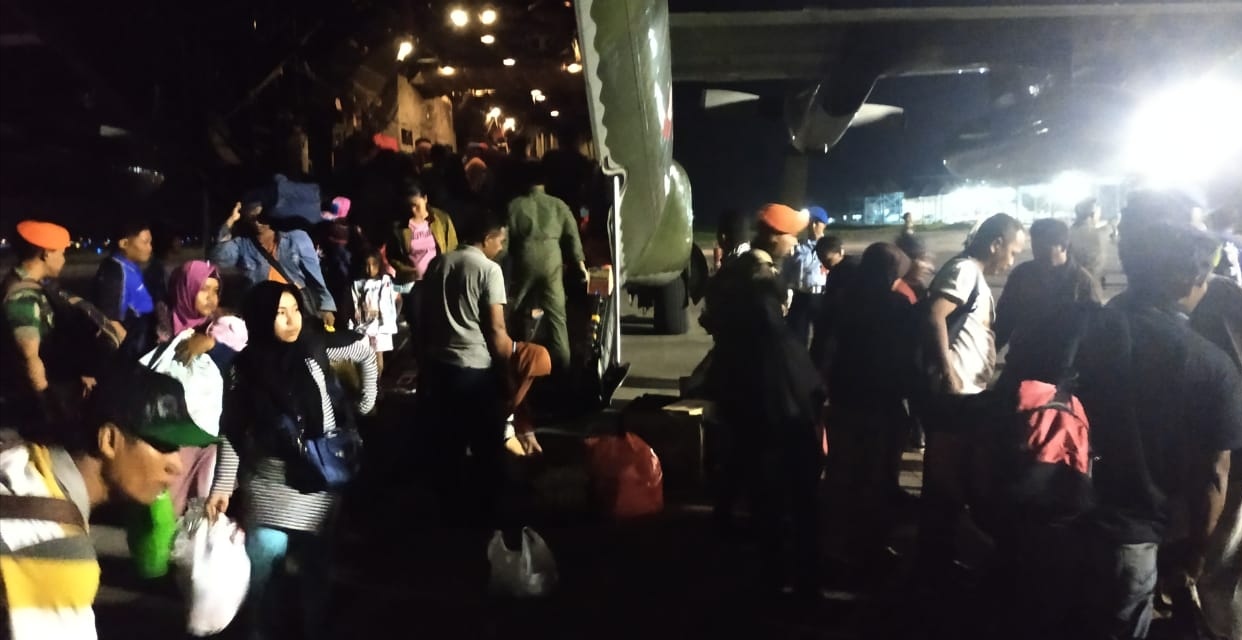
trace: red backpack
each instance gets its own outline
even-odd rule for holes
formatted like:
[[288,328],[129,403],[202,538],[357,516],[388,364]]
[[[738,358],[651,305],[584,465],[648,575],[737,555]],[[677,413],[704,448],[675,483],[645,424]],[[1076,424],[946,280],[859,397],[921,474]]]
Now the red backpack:
[[1019,526],[1034,523],[1053,523],[1071,520],[1091,509],[1094,504],[1094,493],[1091,480],[1093,455],[1090,443],[1090,425],[1082,404],[1072,391],[1077,378],[1074,363],[1079,343],[1085,334],[1090,315],[1086,313],[1063,349],[1064,364],[1057,384],[1035,379],[1021,379],[1001,390],[991,391],[989,415],[976,422],[972,466],[971,494],[972,510],[978,520],[988,528]]

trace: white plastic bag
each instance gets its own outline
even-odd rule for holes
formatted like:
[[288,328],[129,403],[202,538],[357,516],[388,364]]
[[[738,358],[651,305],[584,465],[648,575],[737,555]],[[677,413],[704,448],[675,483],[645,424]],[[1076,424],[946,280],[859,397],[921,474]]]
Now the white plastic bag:
[[521,549],[516,551],[506,548],[501,530],[495,532],[488,546],[488,556],[491,566],[489,589],[493,594],[515,597],[538,597],[548,595],[556,586],[558,579],[556,564],[552,553],[542,538],[532,529],[523,527]]
[[179,525],[173,548],[172,561],[177,568],[178,581],[188,601],[187,629],[190,634],[198,636],[212,635],[223,631],[235,617],[245,599],[250,580],[250,564],[245,549],[244,534],[235,522],[222,515],[210,523],[203,514],[201,501],[195,501]]
[[194,334],[195,329],[188,329],[175,336],[166,346],[162,345],[143,356],[139,362],[157,372],[165,374],[181,382],[185,392],[186,407],[191,418],[198,427],[214,436],[219,435],[219,422],[222,410],[224,385],[220,371],[208,354],[196,356],[188,365],[183,365],[174,358],[177,345]]

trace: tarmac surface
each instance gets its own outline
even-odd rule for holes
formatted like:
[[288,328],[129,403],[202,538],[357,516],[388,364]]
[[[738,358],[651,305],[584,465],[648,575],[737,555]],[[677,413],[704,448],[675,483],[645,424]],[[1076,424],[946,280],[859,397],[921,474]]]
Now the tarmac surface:
[[[909,499],[896,504],[892,562],[863,571],[833,535],[832,514],[824,513],[827,599],[809,602],[760,595],[756,589],[757,552],[745,530],[725,536],[714,528],[704,499],[672,500],[660,515],[618,522],[584,511],[583,483],[574,470],[581,453],[581,436],[591,425],[559,426],[538,436],[545,447],[544,459],[518,473],[543,495],[528,522],[544,536],[557,559],[560,587],[547,599],[515,601],[488,596],[486,547],[490,532],[440,526],[428,495],[403,477],[408,465],[401,447],[388,447],[386,462],[391,472],[348,494],[335,541],[332,625],[326,637],[339,638],[753,638],[840,639],[902,637],[908,618],[908,561],[913,535],[914,502],[921,482],[921,453],[906,453],[901,481]],[[140,581],[130,567],[123,530],[105,512],[92,528],[105,574],[96,607],[101,639],[183,638],[182,599],[171,579]],[[650,315],[626,303],[623,319],[622,359],[632,364],[627,381],[614,398],[614,411],[644,394],[678,395],[678,378],[689,374],[710,348],[711,340],[697,324],[698,309],[691,309],[691,332],[682,336],[651,336]],[[960,250],[965,231],[936,231],[923,235],[939,264]],[[844,233],[849,252],[860,253],[870,241],[892,239],[892,229]],[[65,279],[81,281],[91,263],[73,261]],[[1114,257],[1107,295],[1116,294],[1119,281]],[[267,613],[294,622],[295,609]],[[241,638],[236,622],[220,638]],[[998,294],[1004,277],[991,282]],[[594,420],[616,419],[610,411]],[[401,428],[399,417],[386,428]]]

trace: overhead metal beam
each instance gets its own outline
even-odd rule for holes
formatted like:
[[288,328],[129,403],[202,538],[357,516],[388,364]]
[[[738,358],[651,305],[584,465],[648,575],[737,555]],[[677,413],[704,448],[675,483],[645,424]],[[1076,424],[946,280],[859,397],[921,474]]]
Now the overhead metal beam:
[[1067,18],[1118,18],[1200,16],[1242,16],[1242,2],[1188,2],[1184,3],[1138,3],[956,7],[846,9],[813,9],[777,11],[711,12],[670,13],[670,28],[675,32],[681,29],[745,27],[788,27],[814,25],[836,25],[874,23],[955,21],[1028,20]]

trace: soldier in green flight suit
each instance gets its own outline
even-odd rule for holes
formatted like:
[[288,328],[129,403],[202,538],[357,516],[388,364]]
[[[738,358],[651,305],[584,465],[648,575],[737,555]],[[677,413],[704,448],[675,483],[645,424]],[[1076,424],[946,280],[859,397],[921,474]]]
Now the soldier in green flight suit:
[[566,320],[566,298],[563,279],[563,270],[566,263],[574,264],[581,273],[584,284],[588,276],[575,216],[563,201],[545,193],[543,171],[538,163],[529,162],[522,167],[523,184],[527,187],[525,194],[512,200],[508,207],[512,277],[510,301],[517,318],[529,318],[532,310],[541,308],[547,328],[545,344],[558,371],[566,370],[570,362],[570,348]]

